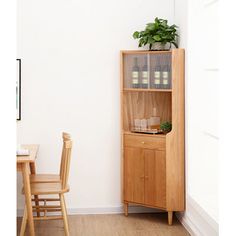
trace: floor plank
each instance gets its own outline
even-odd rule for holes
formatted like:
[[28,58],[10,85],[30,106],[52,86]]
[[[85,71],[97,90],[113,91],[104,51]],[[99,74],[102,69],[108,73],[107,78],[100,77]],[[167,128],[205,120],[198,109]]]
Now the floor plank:
[[[126,218],[123,214],[101,215],[75,215],[69,216],[69,220],[70,234],[72,236],[191,236],[179,222],[175,217],[172,226],[167,225],[167,213],[156,213],[150,214],[144,213],[146,214],[130,214]],[[51,236],[55,235],[60,236],[64,236],[64,231],[63,224],[62,220],[52,220],[48,221],[39,221],[35,222],[35,230],[37,236]],[[21,218],[17,218],[17,235],[19,235],[20,228]],[[28,236],[28,228],[25,234]]]

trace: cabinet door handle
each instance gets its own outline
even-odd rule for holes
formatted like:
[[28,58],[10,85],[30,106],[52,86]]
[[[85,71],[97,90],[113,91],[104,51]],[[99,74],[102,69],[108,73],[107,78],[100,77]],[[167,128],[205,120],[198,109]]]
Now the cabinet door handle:
[[143,141],[140,143],[145,144],[145,142]]

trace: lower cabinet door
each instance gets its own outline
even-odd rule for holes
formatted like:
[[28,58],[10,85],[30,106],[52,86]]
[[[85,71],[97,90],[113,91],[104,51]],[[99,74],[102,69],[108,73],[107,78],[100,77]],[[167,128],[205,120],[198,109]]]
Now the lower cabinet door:
[[144,190],[145,200],[145,204],[158,207],[165,208],[166,206],[166,170],[165,151],[161,151],[144,149],[143,151],[143,155],[145,159],[145,186]]
[[144,157],[142,148],[126,147],[124,150],[124,200],[127,201],[144,204],[144,178],[145,180],[144,171]]

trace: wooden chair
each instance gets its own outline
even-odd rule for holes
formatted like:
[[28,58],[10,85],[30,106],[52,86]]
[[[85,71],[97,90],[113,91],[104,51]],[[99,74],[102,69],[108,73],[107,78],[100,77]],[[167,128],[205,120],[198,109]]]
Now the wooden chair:
[[[63,219],[64,223],[65,233],[66,236],[69,236],[69,229],[67,215],[66,206],[64,197],[64,193],[69,192],[69,188],[68,181],[70,162],[71,156],[72,142],[69,134],[63,133],[63,149],[62,153],[60,170],[60,174],[52,177],[52,175],[44,175],[34,176],[39,180],[43,180],[43,182],[31,182],[31,194],[38,197],[31,200],[35,203],[32,210],[38,214],[34,218],[34,220],[52,220]],[[25,232],[27,221],[27,211],[25,208],[22,222],[20,235],[23,236]],[[56,216],[48,215],[46,214],[52,212],[61,212],[63,215]],[[46,197],[42,197],[45,195],[58,195],[58,197]],[[56,205],[47,204],[54,202],[60,202]],[[39,215],[43,212],[43,216]],[[52,179],[52,182],[48,181]],[[59,179],[57,179],[59,175]]]
[[[62,174],[63,160],[63,151],[64,147],[63,146],[62,152],[60,168],[60,170],[59,174],[35,174],[30,176],[30,182],[33,183],[47,183],[60,182],[62,178]],[[62,134],[63,140],[70,140],[70,134],[63,132]]]

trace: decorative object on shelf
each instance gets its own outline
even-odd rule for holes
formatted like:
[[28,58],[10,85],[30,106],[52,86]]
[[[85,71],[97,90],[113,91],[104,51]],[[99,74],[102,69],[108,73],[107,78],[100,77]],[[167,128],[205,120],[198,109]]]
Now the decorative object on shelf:
[[148,119],[149,127],[151,129],[160,129],[160,117],[157,116],[157,110],[155,106],[153,109],[153,113],[151,117]]
[[162,123],[161,123],[160,127],[163,132],[166,133],[170,132],[172,128],[172,124],[169,122],[164,122]]
[[162,52],[160,51],[151,52],[149,51],[143,51],[140,53],[131,54],[127,53],[124,58],[124,78],[125,76],[124,85],[124,89],[136,89],[141,90],[156,89],[172,89],[172,62],[171,51]]
[[154,80],[153,81],[153,87],[156,89],[160,89],[161,87],[161,73],[162,73],[161,69],[160,60],[160,56],[157,56],[156,59],[155,65],[156,64],[154,69],[153,76]]
[[139,119],[135,119],[134,122],[134,129],[139,130],[140,130],[141,124],[141,120]]
[[146,130],[147,128],[147,119],[141,119],[141,127],[140,125],[141,130]]
[[150,129],[148,128],[143,130],[134,128],[130,130],[132,131],[131,132],[135,133],[150,134],[162,134],[163,133],[162,130],[158,129]]
[[16,70],[17,74],[16,83],[16,118],[17,120],[21,120],[21,59],[16,59],[16,64],[17,62],[16,66],[17,66]]
[[144,59],[144,64],[142,68],[142,79],[141,84],[142,82],[142,88],[148,88],[149,84],[149,78],[148,67],[148,63],[147,61],[148,59],[146,55]]
[[131,128],[131,132],[140,133],[154,134],[163,133],[163,132],[160,128],[160,117],[157,116],[157,110],[155,106],[153,109],[153,113],[151,117],[147,119],[134,119],[134,127]]
[[167,20],[161,19],[160,19],[156,17],[154,21],[154,23],[148,23],[145,29],[146,30],[140,31],[141,32],[136,31],[132,34],[134,39],[139,39],[139,47],[149,44],[149,50],[168,50],[170,49],[172,44],[177,48],[178,48],[178,44],[176,42],[176,38],[178,37],[177,30],[177,26],[173,24],[173,25],[169,26]]
[[170,87],[170,66],[166,64],[167,65],[163,65],[162,72],[162,88],[165,89],[169,89]]
[[140,70],[138,64],[138,58],[136,57],[134,57],[134,61],[132,69],[132,87],[135,88],[139,88],[139,72]]

